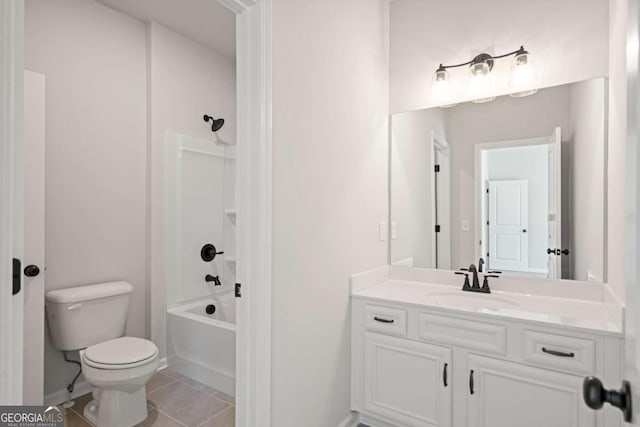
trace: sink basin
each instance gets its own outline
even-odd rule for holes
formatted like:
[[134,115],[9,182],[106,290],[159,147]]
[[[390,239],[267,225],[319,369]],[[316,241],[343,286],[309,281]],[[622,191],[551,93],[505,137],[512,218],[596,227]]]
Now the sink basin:
[[427,293],[428,302],[433,305],[451,307],[484,308],[494,309],[509,308],[515,308],[520,305],[515,301],[492,294],[473,293],[461,291],[457,292],[447,291],[431,292]]

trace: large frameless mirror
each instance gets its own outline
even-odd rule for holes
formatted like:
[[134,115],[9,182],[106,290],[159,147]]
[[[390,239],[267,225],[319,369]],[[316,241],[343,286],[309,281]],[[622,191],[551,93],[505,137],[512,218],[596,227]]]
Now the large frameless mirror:
[[390,264],[453,270],[479,263],[485,271],[497,270],[507,274],[541,278],[605,282],[606,156],[606,80],[601,78],[542,89],[530,96],[520,98],[503,96],[486,103],[465,103],[449,108],[438,107],[391,115]]

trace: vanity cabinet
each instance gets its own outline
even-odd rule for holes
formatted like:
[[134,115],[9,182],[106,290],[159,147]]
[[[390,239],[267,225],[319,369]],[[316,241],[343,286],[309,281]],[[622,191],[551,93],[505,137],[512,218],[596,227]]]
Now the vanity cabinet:
[[621,338],[534,322],[426,307],[353,297],[352,305],[352,410],[359,412],[361,422],[372,427],[421,427],[425,426],[452,427],[618,427],[622,425],[620,414],[609,410],[594,412],[583,403],[582,383],[585,376],[592,375],[602,378],[605,383],[615,384],[620,381]]
[[364,368],[364,407],[368,412],[390,419],[396,420],[404,425],[415,427],[432,426],[443,427],[451,425],[451,402],[450,369],[452,352],[449,348],[368,332],[365,335]]
[[469,388],[466,401],[468,427],[541,427],[596,427],[596,413],[587,407],[582,401],[582,385],[583,377],[496,359],[469,354],[467,358],[467,374],[469,378]]

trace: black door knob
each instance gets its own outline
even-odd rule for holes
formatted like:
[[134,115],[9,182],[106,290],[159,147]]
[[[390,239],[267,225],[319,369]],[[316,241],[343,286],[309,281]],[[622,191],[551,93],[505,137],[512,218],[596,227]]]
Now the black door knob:
[[629,423],[632,417],[631,394],[630,385],[628,381],[623,381],[621,390],[606,390],[603,386],[602,382],[598,378],[590,376],[585,378],[583,384],[583,397],[586,405],[595,410],[601,409],[604,403],[608,403],[615,407],[619,408],[623,412],[624,420]]
[[560,252],[564,255],[569,255],[570,251],[567,249],[565,249]]
[[25,276],[30,277],[34,277],[39,275],[40,271],[39,267],[35,265],[29,265],[24,268],[24,272]]

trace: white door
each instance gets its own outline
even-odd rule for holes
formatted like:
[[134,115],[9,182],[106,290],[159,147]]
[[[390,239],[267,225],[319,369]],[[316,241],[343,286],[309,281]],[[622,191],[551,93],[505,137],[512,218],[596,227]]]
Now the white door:
[[563,255],[558,255],[557,250],[562,250],[561,228],[562,222],[561,208],[562,202],[562,190],[561,192],[562,181],[561,128],[557,127],[549,139],[549,199],[548,203],[549,207],[548,220],[548,273],[547,278],[559,279],[562,278],[562,267]]
[[503,181],[489,181],[489,267],[492,269],[528,272],[528,180],[505,180]]
[[[23,60],[24,4],[23,0],[3,0],[0,4],[0,47],[0,94],[0,404],[22,404],[23,342],[23,293],[21,289],[22,273],[18,265],[23,258],[23,163],[23,112],[24,71]],[[18,292],[14,294],[14,271],[17,279],[15,284],[21,286],[15,288]]]
[[582,403],[582,377],[475,355],[469,355],[467,361],[468,388],[467,393],[467,427],[595,427],[597,415]]
[[403,339],[366,332],[365,339],[364,370],[364,411],[381,417],[399,425],[415,427],[432,426],[451,426],[451,349]]
[[24,219],[25,231],[23,272],[24,300],[24,404],[31,405],[42,405],[44,390],[44,298],[44,200],[45,164],[44,160],[45,126],[45,77],[41,74],[25,71],[25,80],[24,107],[26,120],[24,138],[25,144]]

